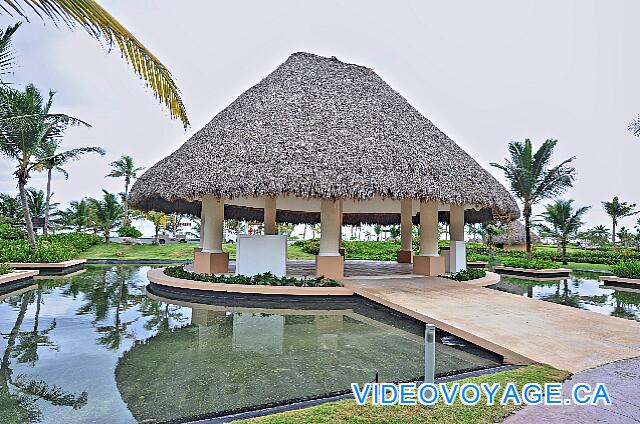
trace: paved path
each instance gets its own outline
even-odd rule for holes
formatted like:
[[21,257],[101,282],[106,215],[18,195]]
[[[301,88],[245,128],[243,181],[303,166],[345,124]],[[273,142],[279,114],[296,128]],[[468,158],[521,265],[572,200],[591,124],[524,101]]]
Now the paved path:
[[574,373],[611,362],[640,355],[640,322],[617,318],[539,300],[531,299],[465,283],[456,282],[436,277],[417,277],[404,276],[396,278],[349,278],[342,282],[358,294],[426,322],[434,323],[437,327],[504,356],[506,361],[513,363],[545,363]]
[[597,383],[605,383],[613,405],[585,406],[572,405],[568,406],[528,406],[520,410],[506,420],[506,424],[525,424],[534,423],[538,424],[575,423],[640,423],[640,358],[635,358],[605,365],[577,373],[565,383],[563,393],[568,394],[575,383],[589,383],[592,387]]

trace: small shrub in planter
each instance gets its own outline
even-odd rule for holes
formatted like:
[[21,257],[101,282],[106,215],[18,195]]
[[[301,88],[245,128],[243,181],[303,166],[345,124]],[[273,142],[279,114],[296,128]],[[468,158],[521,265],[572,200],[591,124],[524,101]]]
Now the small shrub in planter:
[[623,261],[618,264],[611,267],[612,272],[615,276],[623,278],[636,279],[640,279],[640,261]]
[[12,268],[6,263],[0,263],[0,275],[2,275],[10,273],[12,270]]
[[543,269],[554,269],[559,268],[559,264],[553,261],[542,259],[528,259],[524,258],[504,257],[497,258],[504,266],[509,267],[517,268],[534,269],[538,270]]
[[322,277],[308,278],[278,277],[268,272],[263,274],[258,274],[254,276],[236,275],[217,275],[203,274],[187,271],[181,266],[168,267],[164,271],[165,275],[176,278],[206,282],[228,284],[262,285],[277,286],[316,287],[341,287],[341,284],[334,280]]
[[142,236],[142,232],[137,229],[137,228],[130,226],[124,226],[117,230],[120,237],[123,237],[138,238]]
[[441,275],[441,277],[458,281],[467,281],[482,278],[486,276],[486,272],[481,269],[477,269],[471,268],[469,269],[448,275]]

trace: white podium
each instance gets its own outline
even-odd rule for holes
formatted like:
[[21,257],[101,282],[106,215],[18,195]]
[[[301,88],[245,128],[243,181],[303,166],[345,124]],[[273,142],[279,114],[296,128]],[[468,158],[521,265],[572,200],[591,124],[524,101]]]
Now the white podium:
[[445,270],[449,273],[453,273],[461,271],[466,270],[466,241],[451,241],[449,250],[448,255],[448,260],[445,259]]
[[276,276],[286,276],[287,246],[287,237],[283,235],[260,235],[256,236],[246,235],[238,235],[237,239],[236,266],[236,275],[244,275],[251,276],[263,273],[270,272]]

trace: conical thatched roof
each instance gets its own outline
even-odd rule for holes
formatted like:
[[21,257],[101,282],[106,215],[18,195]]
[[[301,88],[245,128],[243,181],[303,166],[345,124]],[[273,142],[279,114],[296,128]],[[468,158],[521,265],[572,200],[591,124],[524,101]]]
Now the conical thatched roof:
[[368,199],[377,198],[405,198],[439,200],[447,203],[480,205],[483,209],[477,216],[513,219],[519,217],[519,208],[506,189],[455,143],[390,87],[371,69],[307,53],[295,53],[262,81],[245,92],[172,154],[147,170],[132,187],[130,198],[132,206],[140,209],[188,212],[200,211],[199,199],[208,193],[230,199],[228,213],[243,214],[243,209],[231,205],[236,198],[286,195],[299,197]]
[[[521,245],[526,244],[526,235],[525,228],[524,224],[517,220],[509,223],[507,232],[503,234],[493,237],[493,242],[497,244],[501,243],[507,245]],[[531,231],[531,243],[540,243],[541,239],[538,234]]]

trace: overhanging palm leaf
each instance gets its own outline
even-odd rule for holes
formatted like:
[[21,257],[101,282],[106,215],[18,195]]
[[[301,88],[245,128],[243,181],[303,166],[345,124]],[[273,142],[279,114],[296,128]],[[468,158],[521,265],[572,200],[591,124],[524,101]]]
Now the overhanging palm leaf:
[[11,39],[13,35],[20,26],[22,22],[19,22],[14,25],[8,27],[4,30],[0,30],[0,75],[8,74],[14,64],[14,59],[13,52],[11,49]]
[[170,71],[148,49],[115,18],[94,0],[4,0],[4,7],[0,2],[0,8],[10,15],[15,13],[29,21],[23,5],[29,6],[40,18],[50,18],[56,25],[61,22],[71,27],[78,23],[90,34],[95,38],[105,40],[110,46],[116,44],[125,60],[130,64],[136,74],[141,78],[145,80],[161,103],[167,106],[172,117],[181,120],[185,127],[189,125],[188,117],[177,86],[173,80]]

